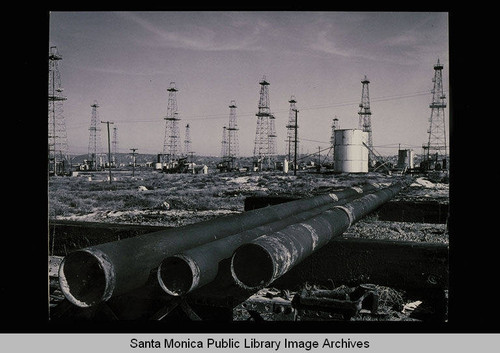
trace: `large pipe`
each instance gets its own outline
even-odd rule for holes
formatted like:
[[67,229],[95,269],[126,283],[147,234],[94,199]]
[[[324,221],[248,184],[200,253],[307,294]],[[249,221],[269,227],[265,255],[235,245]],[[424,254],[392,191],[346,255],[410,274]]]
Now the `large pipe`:
[[106,243],[78,250],[67,255],[61,264],[59,272],[59,281],[62,292],[71,303],[81,307],[89,307],[107,300],[113,296],[125,293],[143,286],[148,280],[152,272],[156,270],[162,260],[167,257],[188,249],[281,219],[288,217],[298,212],[328,204],[339,199],[350,197],[372,191],[379,187],[375,184],[367,184],[363,186],[347,188],[340,191],[267,207],[181,227],[168,229],[118,241]]
[[272,233],[292,224],[304,221],[338,205],[344,204],[355,199],[355,197],[351,197],[296,214],[290,217],[273,222],[227,237],[192,248],[164,259],[158,268],[157,277],[161,288],[167,293],[174,296],[184,295],[200,287],[213,281],[216,277],[218,273],[220,261],[230,258],[236,248],[245,243],[249,242],[262,235]]
[[260,236],[252,241],[242,245],[236,249],[231,259],[231,270],[233,278],[238,285],[246,289],[257,290],[268,285],[281,276],[316,250],[329,242],[332,238],[340,235],[354,223],[392,198],[404,187],[404,183],[397,183],[388,187],[354,200],[342,206],[337,206],[303,222],[293,224],[276,232]]

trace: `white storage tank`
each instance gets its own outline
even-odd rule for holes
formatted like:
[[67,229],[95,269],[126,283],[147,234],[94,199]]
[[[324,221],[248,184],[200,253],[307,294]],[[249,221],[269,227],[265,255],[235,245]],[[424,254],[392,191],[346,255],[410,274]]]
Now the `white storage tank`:
[[407,167],[411,169],[415,168],[414,167],[414,154],[413,150],[409,149],[404,149],[406,150],[399,150],[398,153],[398,167],[403,169],[403,168]]
[[364,132],[360,129],[338,129],[334,131],[335,142],[334,145],[334,172],[359,173],[368,173],[368,148],[362,143],[367,143],[368,133]]

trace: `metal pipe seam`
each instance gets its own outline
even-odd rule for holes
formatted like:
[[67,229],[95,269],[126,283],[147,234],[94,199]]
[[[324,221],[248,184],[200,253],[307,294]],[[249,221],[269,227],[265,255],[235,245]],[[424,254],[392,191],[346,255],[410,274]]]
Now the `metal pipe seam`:
[[[194,247],[233,235],[246,230],[289,217],[299,212],[335,202],[335,198],[340,199],[360,194],[350,187],[337,192],[320,195],[254,210],[235,215],[226,216],[194,224],[164,230],[77,250],[67,255],[63,260],[60,271],[60,279],[61,289],[65,297],[77,306],[86,307],[95,305],[112,297],[139,288],[146,283],[152,271],[157,269],[162,260],[167,257]],[[373,184],[367,184],[360,187],[365,192],[370,192],[377,189]]]
[[277,232],[259,237],[249,243],[244,244],[235,250],[231,259],[231,272],[234,280],[241,288],[257,290],[268,285],[278,278],[317,249],[329,242],[333,237],[341,235],[352,224],[387,201],[400,191],[403,186],[400,182],[388,187],[354,200],[342,206],[336,206],[332,209],[312,218],[302,224],[293,224]]
[[231,259],[231,273],[235,282],[242,288],[250,290],[258,290],[268,285],[316,250],[328,243],[332,236],[341,234],[349,227],[349,219],[345,211],[335,207],[332,209],[324,212],[319,215],[300,223],[293,224],[275,233],[261,236],[250,242],[242,245],[235,250]]
[[334,207],[345,212],[349,220],[349,223],[348,228],[352,227],[350,226],[355,222],[354,217],[351,209],[343,206],[336,206]]
[[[360,196],[353,196],[348,198],[335,202],[330,205],[324,205],[292,216],[286,219],[274,222],[196,247],[192,248],[168,258],[164,259],[158,268],[158,280],[163,290],[168,294],[177,296],[186,294],[195,289],[211,282],[215,279],[218,273],[218,268],[219,262],[226,258],[230,258],[236,248],[246,242],[248,242],[264,234],[274,232],[291,224],[307,220],[332,208],[337,204],[344,204],[357,198]],[[191,272],[184,270],[190,268]],[[180,265],[180,261],[186,262]]]

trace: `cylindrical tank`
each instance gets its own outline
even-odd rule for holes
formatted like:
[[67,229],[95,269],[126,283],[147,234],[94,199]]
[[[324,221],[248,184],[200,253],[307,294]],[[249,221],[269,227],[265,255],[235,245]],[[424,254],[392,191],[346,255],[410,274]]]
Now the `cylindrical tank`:
[[287,159],[285,159],[283,163],[283,171],[284,173],[288,173],[289,167],[289,163]]
[[399,150],[398,153],[398,166],[399,168],[403,168],[407,167],[411,169],[414,168],[414,154],[413,150],[407,149],[403,150]]
[[368,148],[362,144],[367,142],[368,134],[359,129],[338,129],[334,131],[335,140],[334,145],[334,172],[360,173],[364,173],[368,172]]

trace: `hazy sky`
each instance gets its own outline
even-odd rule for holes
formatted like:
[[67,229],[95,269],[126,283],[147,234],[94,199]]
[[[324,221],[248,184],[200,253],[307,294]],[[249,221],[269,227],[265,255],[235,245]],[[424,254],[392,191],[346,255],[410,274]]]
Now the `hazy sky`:
[[[114,122],[118,135],[119,152],[129,153],[131,148],[137,148],[138,153],[162,153],[168,95],[167,89],[172,81],[176,84],[181,137],[183,142],[186,123],[190,123],[192,150],[197,154],[218,156],[221,149],[222,127],[228,125],[230,101],[236,100],[240,155],[252,156],[255,136],[260,86],[259,82],[264,75],[269,83],[270,107],[276,118],[278,153],[285,153],[290,96],[295,95],[299,112],[299,136],[303,153],[311,153],[328,146],[333,118],[338,117],[341,128],[357,128],[363,77],[368,76],[372,116],[373,146],[383,155],[397,153],[398,144],[421,154],[421,146],[428,138],[433,68],[438,59],[444,64],[443,77],[445,93],[448,98],[448,14],[441,12],[250,12],[235,11],[195,12],[54,12],[50,13],[49,46],[56,46],[62,58],[59,67],[65,96],[64,111],[70,154],[87,154],[92,103],[98,101],[99,120]],[[102,146],[107,147],[106,126],[102,123]],[[448,128],[449,112],[447,107],[445,114]]]

